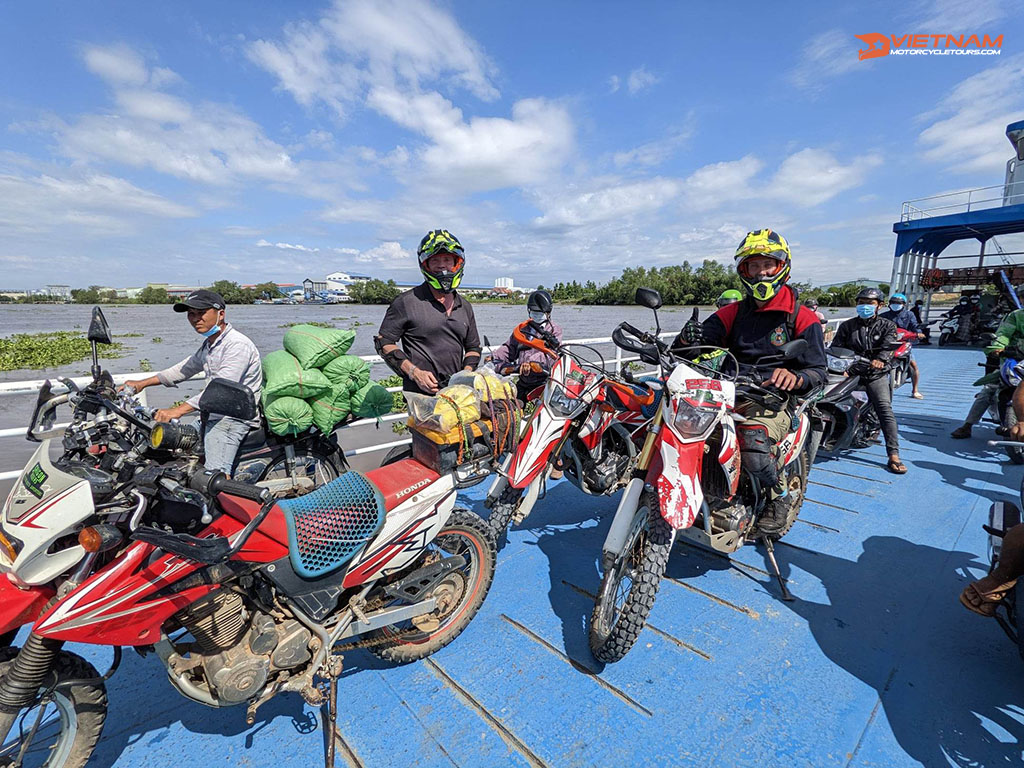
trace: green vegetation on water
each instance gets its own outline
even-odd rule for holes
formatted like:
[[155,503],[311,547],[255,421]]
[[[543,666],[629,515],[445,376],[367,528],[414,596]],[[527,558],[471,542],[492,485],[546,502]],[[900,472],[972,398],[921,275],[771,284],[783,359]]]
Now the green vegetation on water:
[[[33,334],[18,334],[0,339],[0,372],[4,372],[25,369],[39,369],[60,367],[91,356],[91,344],[81,332],[59,331]],[[111,359],[123,356],[124,345],[115,342],[109,345],[99,345],[99,353],[101,358]]]
[[299,325],[307,325],[324,328],[333,328],[335,327],[333,323],[318,321],[297,321],[278,325],[282,328],[290,328]]
[[[136,332],[128,332],[130,333],[115,334],[115,338],[135,338],[142,337],[144,334]],[[75,327],[80,327],[79,325]]]

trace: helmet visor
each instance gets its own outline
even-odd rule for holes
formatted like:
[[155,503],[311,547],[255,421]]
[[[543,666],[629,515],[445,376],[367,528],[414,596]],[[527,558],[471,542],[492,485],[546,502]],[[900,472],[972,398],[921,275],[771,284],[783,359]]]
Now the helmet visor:
[[745,255],[737,261],[736,269],[740,276],[748,280],[757,280],[763,277],[773,277],[781,272],[785,266],[786,253],[782,251],[754,253]]

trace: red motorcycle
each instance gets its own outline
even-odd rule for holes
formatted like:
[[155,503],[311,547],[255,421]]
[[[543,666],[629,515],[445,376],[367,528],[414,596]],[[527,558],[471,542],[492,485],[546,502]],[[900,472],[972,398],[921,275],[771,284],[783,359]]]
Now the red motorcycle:
[[[621,382],[609,375],[598,352],[584,345],[563,345],[552,335],[535,326],[535,337],[527,337],[524,332],[530,321],[515,328],[514,335],[520,344],[540,350],[555,359],[539,405],[533,414],[515,452],[502,465],[485,501],[485,505],[492,510],[488,523],[497,541],[511,522],[519,523],[526,518],[541,495],[553,470],[559,466],[568,480],[588,495],[610,495],[626,484],[645,437],[647,427],[656,412],[660,390],[653,390],[639,382]],[[588,361],[583,353],[589,351],[600,362]]]
[[[52,768],[85,765],[99,738],[108,708],[104,684],[119,664],[123,645],[157,654],[172,686],[187,698],[213,708],[245,704],[250,725],[258,708],[280,692],[298,692],[313,706],[327,702],[332,729],[336,711],[336,681],[342,669],[338,643],[355,638],[380,657],[401,663],[423,658],[451,642],[467,626],[487,595],[495,565],[495,547],[484,522],[468,510],[456,508],[456,475],[439,473],[411,459],[365,473],[349,472],[304,496],[285,500],[270,499],[270,491],[177,463],[139,462],[118,487],[101,486],[103,478],[83,464],[51,463],[42,450],[6,499],[0,530],[0,634],[32,626],[23,646],[0,651],[0,759],[4,765],[43,764]],[[207,387],[199,404],[202,411],[247,419],[256,414],[252,395],[239,405],[237,386],[215,379]],[[65,641],[113,646],[115,663],[103,677],[81,657],[61,649]],[[40,402],[31,428],[52,426],[55,404]],[[334,737],[328,739],[328,764],[332,764]]]
[[898,389],[911,380],[911,372],[910,368],[912,347],[913,342],[917,341],[917,334],[902,328],[897,328],[897,338],[900,343],[894,353],[892,375],[894,391]]

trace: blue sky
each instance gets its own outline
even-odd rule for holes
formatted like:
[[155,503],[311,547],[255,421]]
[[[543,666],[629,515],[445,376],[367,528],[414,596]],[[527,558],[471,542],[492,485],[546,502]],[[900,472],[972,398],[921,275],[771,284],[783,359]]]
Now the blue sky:
[[[1006,123],[1024,118],[1024,23],[1019,4],[989,0],[856,4],[786,3],[436,2],[413,1],[99,3],[7,3],[1,40],[0,285],[11,288],[53,284],[130,286],[152,281],[209,283],[216,279],[296,281],[340,269],[399,279],[415,278],[415,246],[426,230],[444,226],[459,236],[467,250],[467,281],[481,284],[509,274],[521,285],[613,277],[627,266],[657,266],[713,258],[727,262],[745,231],[768,225],[784,233],[794,248],[794,279],[825,283],[862,276],[887,278],[895,240],[890,228],[904,199],[1002,183],[1011,148],[1004,135]],[[999,56],[895,56],[859,61],[857,33],[1004,35]]]

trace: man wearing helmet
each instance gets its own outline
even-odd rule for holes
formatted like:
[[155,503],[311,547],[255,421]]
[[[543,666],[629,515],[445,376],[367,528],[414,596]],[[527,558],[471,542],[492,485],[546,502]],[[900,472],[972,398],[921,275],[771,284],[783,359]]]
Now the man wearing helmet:
[[[895,323],[897,327],[916,334],[918,340],[922,340],[926,337],[921,331],[914,313],[907,308],[907,296],[900,292],[896,292],[890,297],[888,310],[881,313],[880,317],[890,320]],[[912,385],[912,396],[916,399],[924,399],[919,390],[919,384],[920,376],[918,366],[911,353],[909,361]]]
[[819,304],[817,300],[813,298],[809,298],[804,301],[804,306],[814,312],[821,324],[826,324],[827,321],[823,313],[819,312]]
[[716,302],[716,306],[720,309],[728,305],[742,300],[743,296],[741,292],[735,289],[727,289],[720,295]]
[[[797,292],[786,284],[790,276],[791,256],[788,244],[782,236],[768,228],[748,233],[737,250],[735,260],[736,268],[747,297],[722,307],[701,325],[686,323],[673,346],[698,343],[728,348],[742,365],[753,365],[763,358],[775,354],[782,345],[799,337],[808,343],[802,354],[781,364],[764,380],[764,385],[788,393],[801,394],[827,382],[827,373],[822,326],[814,312],[799,304]],[[772,489],[772,500],[763,513],[759,525],[763,533],[772,534],[784,529],[790,502],[785,485],[781,483],[778,444],[790,430],[792,415],[785,407],[777,411],[747,400],[736,408],[746,419],[738,425],[742,466],[765,487]]]
[[[520,375],[517,384],[517,398],[525,403],[529,394],[546,381],[553,360],[550,356],[535,348],[521,345],[513,334],[504,344],[494,351],[491,361],[499,373],[510,366]],[[542,332],[551,334],[561,343],[562,329],[551,321],[551,314],[553,307],[552,296],[545,290],[538,290],[531,293],[527,302],[530,324],[524,331],[526,338],[537,338]]]
[[445,229],[430,231],[421,241],[417,253],[423,283],[395,298],[388,309],[374,340],[377,351],[392,370],[403,377],[403,390],[433,395],[448,382],[449,377],[460,370],[471,370],[477,368],[482,350],[472,305],[455,291],[462,280],[465,261],[463,247],[456,237]]
[[857,316],[841,323],[832,342],[832,347],[850,349],[862,357],[870,359],[870,365],[859,362],[853,364],[849,372],[859,375],[869,400],[877,415],[884,436],[888,458],[887,469],[896,474],[905,474],[908,468],[900,461],[897,424],[892,409],[892,394],[889,370],[894,351],[890,346],[897,342],[897,328],[894,322],[877,315],[884,296],[878,288],[865,288],[856,296]]

